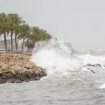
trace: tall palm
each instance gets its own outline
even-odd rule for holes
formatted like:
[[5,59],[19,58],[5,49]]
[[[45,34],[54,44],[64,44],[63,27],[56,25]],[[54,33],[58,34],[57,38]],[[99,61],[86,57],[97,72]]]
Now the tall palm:
[[14,32],[15,34],[15,50],[18,51],[18,43],[17,42],[18,36],[20,33],[20,28],[21,27],[17,26],[14,31],[16,32]]
[[4,39],[5,51],[7,51],[7,40],[6,35],[8,31],[8,22],[7,15],[4,13],[0,13],[0,35],[4,35]]
[[[9,26],[10,30],[11,44],[11,51],[13,51],[13,38],[15,35],[15,40],[16,50],[17,48],[17,43],[16,38],[17,34],[16,31],[20,24],[22,24],[24,22],[21,17],[20,18],[18,14],[8,14]],[[14,35],[14,36],[13,37],[13,35]]]
[[22,53],[24,49],[25,39],[29,39],[28,38],[30,34],[30,28],[28,24],[23,24],[19,27],[20,31],[19,29],[18,39],[21,39],[23,41],[22,44]]

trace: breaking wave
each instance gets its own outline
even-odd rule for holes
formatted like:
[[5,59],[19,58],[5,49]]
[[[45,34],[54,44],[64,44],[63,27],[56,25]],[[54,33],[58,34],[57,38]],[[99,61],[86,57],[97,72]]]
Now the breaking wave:
[[97,68],[99,69],[100,68],[104,69],[105,67],[105,55],[94,55],[96,54],[92,55],[91,53],[87,54],[87,53],[78,54],[74,53],[75,51],[72,47],[70,43],[65,42],[56,40],[54,39],[49,40],[51,41],[42,42],[44,41],[40,42],[37,43],[32,55],[32,59],[31,60],[37,64],[37,65],[42,67],[46,69],[48,75],[67,75],[71,73],[72,72],[83,70],[88,71],[94,73],[95,73]]

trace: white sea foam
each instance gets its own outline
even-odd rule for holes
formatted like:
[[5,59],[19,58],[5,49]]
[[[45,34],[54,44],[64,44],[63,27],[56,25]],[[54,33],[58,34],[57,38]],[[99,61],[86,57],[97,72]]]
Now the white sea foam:
[[98,87],[101,89],[105,89],[105,83],[104,83],[100,86]]
[[84,65],[89,64],[94,64],[92,65],[96,64],[100,64],[102,67],[105,63],[105,56],[101,55],[96,55],[86,54],[82,54],[84,55],[79,55],[78,58],[80,58],[82,61]]
[[61,41],[59,41],[52,39],[54,40],[47,41],[49,42],[44,42],[38,43],[36,48],[35,49],[33,53],[32,60],[34,62],[38,65],[46,69],[47,70],[47,74],[49,75],[56,74],[64,74],[64,75],[68,73],[69,71],[73,71],[79,69],[80,67],[80,63],[79,59],[76,59],[78,58],[72,56],[72,52],[73,50],[70,44],[69,43],[65,43]]
[[[52,39],[52,40],[45,42],[41,42],[37,43],[35,48],[33,52],[32,58],[31,60],[37,64],[37,65],[42,67],[46,69],[47,70],[47,74],[50,75],[54,74],[59,75],[57,74],[62,74],[64,75],[69,73],[69,75],[71,71],[77,71],[81,69],[83,70],[92,71],[93,73],[93,70],[91,70],[91,65],[98,66],[102,66],[100,67],[104,68],[105,62],[105,56],[100,55],[100,56],[88,54],[79,54],[81,55],[72,54],[74,50],[72,49],[71,44],[63,42],[64,41],[59,41]],[[89,65],[90,67],[90,68],[88,67]]]

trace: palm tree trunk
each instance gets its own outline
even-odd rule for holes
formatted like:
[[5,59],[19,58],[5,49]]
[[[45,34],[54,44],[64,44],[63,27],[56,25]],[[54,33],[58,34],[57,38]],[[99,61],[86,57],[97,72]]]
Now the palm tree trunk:
[[11,53],[13,50],[13,31],[11,31]]
[[27,49],[27,52],[31,51],[30,50],[30,44],[29,46],[30,42],[29,44],[29,39],[28,37],[26,45]]
[[4,33],[4,40],[5,50],[7,53],[7,44],[6,33]]
[[16,53],[18,50],[17,39],[16,37],[17,35],[15,33],[15,45]]
[[22,53],[24,50],[24,39],[23,37],[22,48]]

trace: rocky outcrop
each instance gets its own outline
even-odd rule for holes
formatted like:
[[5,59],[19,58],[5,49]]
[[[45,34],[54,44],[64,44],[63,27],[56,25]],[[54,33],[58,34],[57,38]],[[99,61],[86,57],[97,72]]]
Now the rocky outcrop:
[[47,75],[46,74],[45,69],[42,68],[37,66],[32,62],[30,60],[30,56],[29,56],[22,54],[0,54],[0,83],[4,83],[8,82],[13,83],[19,83],[25,81],[38,80],[42,77]]

